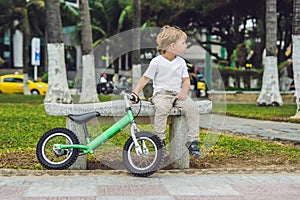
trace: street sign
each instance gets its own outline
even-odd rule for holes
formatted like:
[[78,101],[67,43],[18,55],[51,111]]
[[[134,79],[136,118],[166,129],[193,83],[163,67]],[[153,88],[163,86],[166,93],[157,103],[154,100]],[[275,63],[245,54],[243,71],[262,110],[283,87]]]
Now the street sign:
[[40,38],[34,38],[36,37],[32,38],[31,45],[32,49],[31,54],[31,64],[35,66],[39,66],[40,64]]

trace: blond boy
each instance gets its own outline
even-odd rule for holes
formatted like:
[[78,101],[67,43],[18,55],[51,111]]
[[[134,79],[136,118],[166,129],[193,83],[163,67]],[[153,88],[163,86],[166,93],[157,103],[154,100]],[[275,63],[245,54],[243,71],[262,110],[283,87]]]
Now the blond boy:
[[150,101],[155,105],[155,110],[154,125],[156,134],[163,140],[165,140],[166,136],[165,132],[167,120],[170,111],[173,106],[177,107],[184,115],[187,121],[188,128],[187,132],[188,140],[185,144],[189,150],[191,155],[198,158],[200,154],[198,146],[199,138],[199,113],[197,104],[187,95],[190,87],[190,81],[185,60],[177,55],[182,55],[185,53],[187,45],[186,44],[187,36],[181,29],[167,25],[162,28],[157,36],[157,48],[161,54],[152,59],[146,71],[141,78],[132,93],[134,99],[133,103],[137,103],[139,99],[137,95],[144,87],[151,78],[153,81],[153,86],[154,90],[153,95]]

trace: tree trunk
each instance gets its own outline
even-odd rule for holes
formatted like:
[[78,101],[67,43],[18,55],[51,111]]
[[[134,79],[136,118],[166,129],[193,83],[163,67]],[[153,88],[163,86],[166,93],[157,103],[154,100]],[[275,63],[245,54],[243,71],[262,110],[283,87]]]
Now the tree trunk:
[[[133,8],[133,38],[132,44],[133,49],[132,56],[132,80],[133,80],[132,84],[132,88],[135,88],[137,84],[138,81],[142,75],[141,63],[140,56],[140,51],[141,35],[140,31],[141,21],[141,1],[139,0],[134,0],[133,3],[134,3]],[[142,98],[144,98],[144,95],[142,90],[139,95]]]
[[89,7],[88,0],[80,0],[79,2],[80,6],[81,26],[81,38],[82,54],[83,52],[82,59],[83,64],[82,85],[82,91],[81,93],[79,102],[82,103],[95,102],[99,102],[98,96],[96,88],[95,64],[93,49],[92,44],[92,32],[90,18]]
[[45,98],[44,102],[57,103],[72,103],[71,95],[68,87],[67,80],[65,62],[64,44],[63,42],[62,25],[60,11],[60,1],[56,0],[45,0],[46,13],[46,17],[48,40],[47,48],[48,50],[48,91]]
[[293,42],[292,46],[293,46],[292,52],[293,66],[294,79],[295,89],[295,94],[297,106],[296,114],[295,114],[294,118],[300,118],[300,0],[294,0],[293,9],[293,21],[292,38]]
[[[24,91],[24,95],[29,95],[32,93],[29,90],[28,83],[28,79],[29,57],[29,50],[28,45],[29,41],[29,37],[24,28],[23,35],[23,75]],[[25,26],[25,24],[21,25],[24,26]]]
[[277,29],[277,4],[276,0],[266,0],[266,57],[264,65],[262,88],[258,99],[257,104],[261,106],[282,106],[283,102],[279,90],[279,84],[278,71],[277,67],[278,63],[276,53]]

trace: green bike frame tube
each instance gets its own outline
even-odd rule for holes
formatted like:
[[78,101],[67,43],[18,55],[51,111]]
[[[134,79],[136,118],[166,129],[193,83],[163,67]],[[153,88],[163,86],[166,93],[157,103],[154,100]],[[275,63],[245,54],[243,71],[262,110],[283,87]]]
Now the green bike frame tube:
[[112,137],[119,131],[126,126],[131,122],[134,122],[134,116],[132,110],[128,110],[125,116],[123,117],[109,128],[101,134],[88,144],[87,145],[88,149],[90,152],[102,144],[107,140]]
[[64,145],[60,144],[56,146],[57,149],[61,149],[76,148],[80,149],[83,153],[93,153],[93,150],[102,144],[107,140],[112,137],[119,131],[130,123],[133,122],[134,122],[134,117],[133,113],[131,109],[128,109],[126,115],[123,117],[109,128],[93,140],[94,141],[88,142],[90,141],[88,138],[87,143],[87,145],[77,144]]
[[68,149],[75,148],[80,149],[84,151],[88,150],[88,147],[85,145],[77,144],[73,144],[67,145],[57,144],[59,145],[55,146],[55,149]]

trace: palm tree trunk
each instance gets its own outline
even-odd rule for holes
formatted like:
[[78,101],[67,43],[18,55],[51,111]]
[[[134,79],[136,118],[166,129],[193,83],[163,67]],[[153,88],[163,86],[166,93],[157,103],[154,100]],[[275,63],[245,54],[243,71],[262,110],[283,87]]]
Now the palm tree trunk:
[[81,26],[81,38],[82,54],[83,52],[82,59],[83,64],[82,85],[82,90],[79,102],[81,103],[94,102],[99,102],[96,87],[95,64],[93,49],[92,44],[92,33],[90,17],[88,0],[80,0],[79,2],[80,6]]
[[[142,75],[141,63],[140,58],[140,51],[141,35],[140,31],[141,21],[141,1],[139,0],[134,0],[133,3],[133,29],[133,41],[132,63],[132,71],[133,75],[132,79],[133,81],[132,88],[135,88],[137,84],[138,81]],[[142,90],[140,93],[140,97],[144,99],[144,95]]]
[[292,46],[293,46],[292,52],[293,64],[294,82],[295,86],[295,94],[297,106],[296,114],[295,114],[294,118],[300,118],[300,55],[300,6],[300,0],[294,0],[293,7],[293,21],[292,38],[293,42]]
[[68,87],[67,80],[65,62],[63,37],[62,30],[62,25],[60,11],[60,1],[56,0],[45,0],[47,29],[48,37],[48,42],[47,46],[48,52],[48,91],[46,95],[45,102],[58,103],[72,103],[71,95]]
[[279,90],[278,67],[277,68],[278,63],[276,53],[277,31],[277,4],[276,0],[266,0],[266,54],[264,70],[263,75],[263,79],[262,88],[258,99],[257,104],[261,106],[282,106],[283,102]]
[[[23,37],[23,77],[24,89],[24,93],[25,95],[29,95],[31,94],[29,90],[28,83],[28,79],[29,57],[29,50],[28,46],[29,42],[29,38],[28,34],[25,30],[25,26],[26,26],[23,22],[22,26],[23,31],[22,29]],[[27,16],[26,17],[27,19]]]

